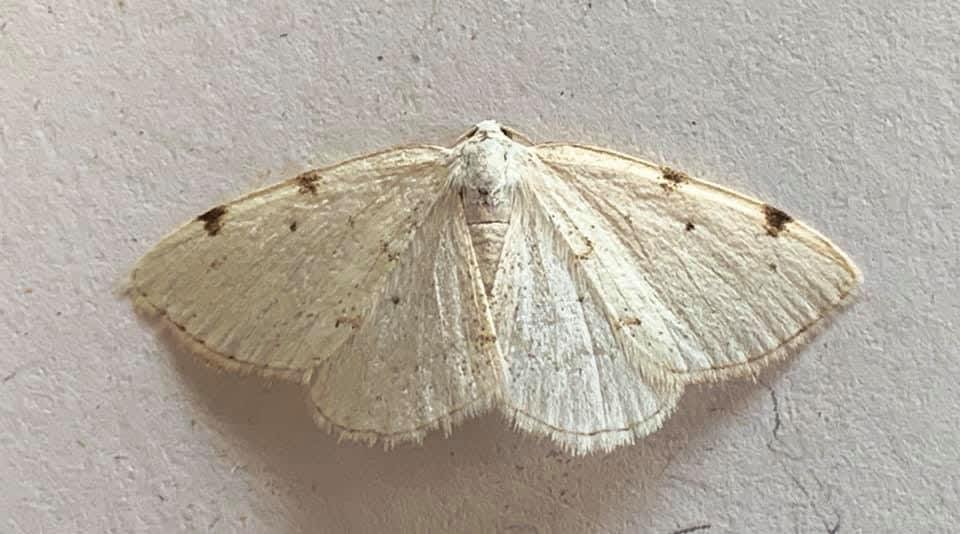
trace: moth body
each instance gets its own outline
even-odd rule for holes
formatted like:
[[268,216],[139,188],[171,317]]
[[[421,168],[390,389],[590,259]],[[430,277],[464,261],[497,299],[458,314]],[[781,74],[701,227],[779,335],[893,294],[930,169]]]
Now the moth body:
[[463,205],[463,215],[467,225],[487,295],[491,295],[506,233],[510,223],[516,186],[522,179],[522,169],[532,164],[532,156],[524,146],[508,138],[503,129],[494,121],[483,121],[476,126],[474,131],[452,149],[451,170],[451,185],[460,195]]

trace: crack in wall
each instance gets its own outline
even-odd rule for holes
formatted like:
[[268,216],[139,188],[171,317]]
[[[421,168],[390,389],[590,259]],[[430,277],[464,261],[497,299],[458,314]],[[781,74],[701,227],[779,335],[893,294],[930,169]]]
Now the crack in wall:
[[687,534],[693,532],[710,529],[713,526],[710,524],[700,524],[702,525],[697,525],[680,529],[674,531],[670,534]]
[[765,382],[757,380],[770,394],[773,416],[773,420],[769,438],[766,443],[767,449],[776,455],[776,460],[785,474],[789,477],[795,487],[799,490],[806,500],[809,507],[823,525],[826,534],[838,534],[840,527],[842,515],[834,508],[835,520],[832,524],[821,510],[818,501],[829,504],[830,500],[830,490],[817,477],[811,469],[807,471],[809,476],[818,485],[818,492],[815,494],[810,491],[788,467],[784,459],[796,462],[804,462],[803,457],[792,454],[775,444],[787,445],[779,433],[784,427],[784,418],[781,411],[780,399],[775,388]]

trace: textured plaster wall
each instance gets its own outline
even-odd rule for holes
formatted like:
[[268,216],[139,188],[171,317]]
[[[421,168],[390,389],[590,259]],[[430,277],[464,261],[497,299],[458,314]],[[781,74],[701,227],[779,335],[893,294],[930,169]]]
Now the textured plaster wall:
[[[761,1],[425,2],[50,1],[6,0],[0,8],[0,532],[360,532],[364,531],[571,532],[762,532],[949,532],[960,519],[960,421],[958,180],[960,4],[951,0],[901,2]],[[478,119],[498,118],[538,140],[561,139],[604,145],[649,158],[772,201],[821,230],[851,254],[866,274],[862,297],[798,357],[750,382],[692,388],[662,432],[610,455],[570,459],[547,444],[515,433],[495,415],[472,420],[447,439],[433,434],[422,447],[385,451],[342,443],[315,429],[296,388],[216,373],[161,342],[112,291],[136,258],[168,230],[217,202],[322,163],[403,142],[448,142]]]

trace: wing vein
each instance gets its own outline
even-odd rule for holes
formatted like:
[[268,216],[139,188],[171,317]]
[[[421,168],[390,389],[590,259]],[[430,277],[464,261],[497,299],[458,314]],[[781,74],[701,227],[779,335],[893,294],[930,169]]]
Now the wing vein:
[[[626,220],[630,230],[636,234],[633,222],[625,217],[626,214],[609,201],[598,196],[585,187],[572,173],[567,173],[574,178],[569,181],[584,201],[601,212],[601,205],[605,205],[619,216],[618,220]],[[653,259],[640,241],[635,242],[633,247],[617,239],[623,248],[639,261],[633,263],[641,263],[652,264]],[[685,308],[681,306],[676,309],[668,308],[664,304],[663,308],[671,312],[674,318],[678,319],[687,325],[687,329],[702,336],[697,326],[698,323],[689,316]],[[647,284],[656,295],[658,301],[662,303],[667,302],[659,288],[654,284]],[[682,345],[677,337],[677,333],[673,327],[668,327],[667,331],[677,346]],[[629,300],[621,288],[616,285],[615,290],[625,301]],[[623,228],[610,217],[608,221],[624,234]],[[664,321],[669,325],[672,321]],[[609,273],[608,268],[603,269]],[[566,171],[554,168],[562,172]],[[619,340],[620,336],[616,336]]]

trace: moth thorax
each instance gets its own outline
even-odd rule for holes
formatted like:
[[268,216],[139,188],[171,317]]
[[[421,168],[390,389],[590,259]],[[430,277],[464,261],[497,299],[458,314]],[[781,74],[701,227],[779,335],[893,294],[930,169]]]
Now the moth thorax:
[[499,191],[491,191],[484,188],[468,188],[463,189],[464,213],[487,295],[491,295],[493,284],[510,218],[510,197]]

